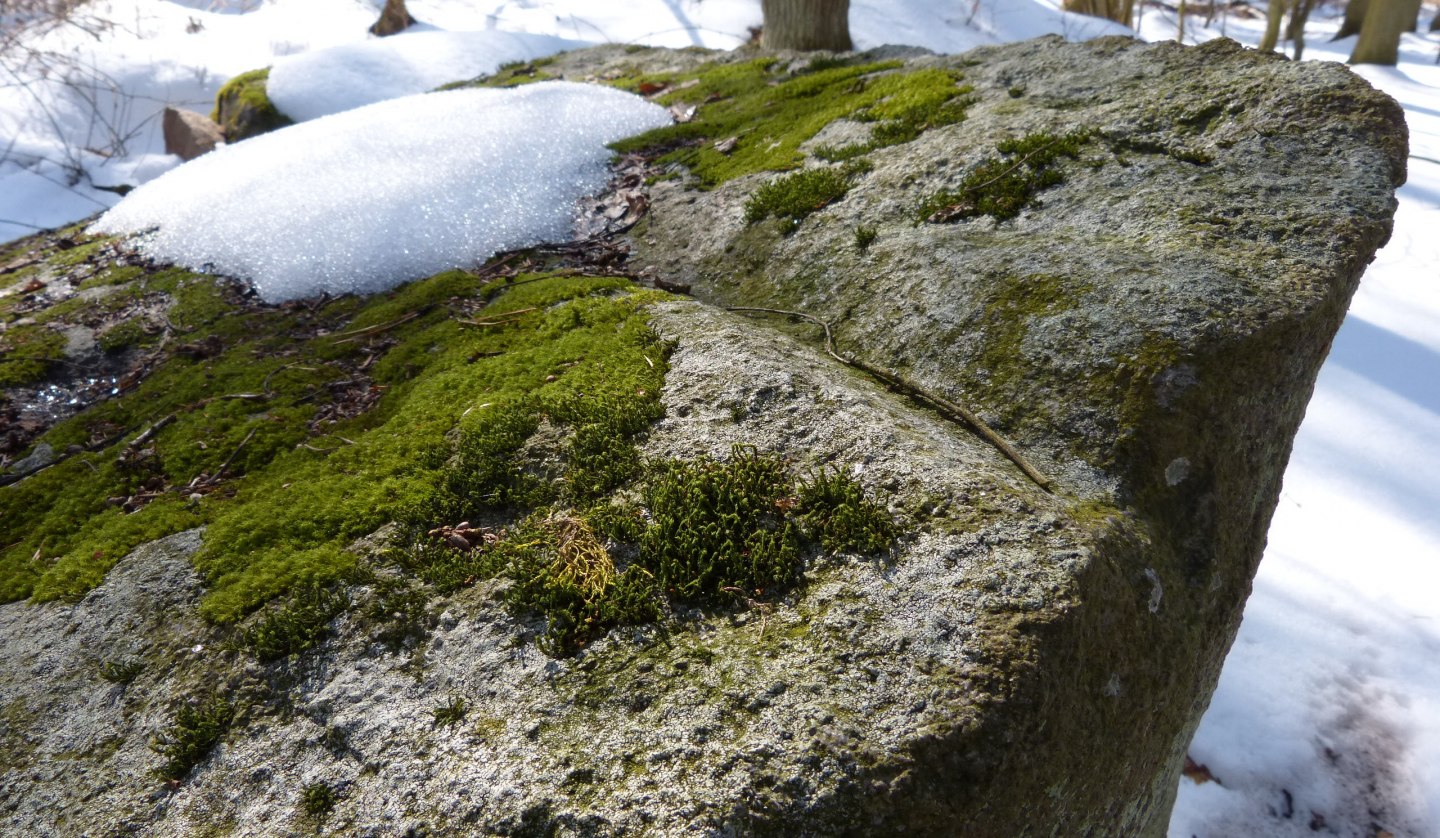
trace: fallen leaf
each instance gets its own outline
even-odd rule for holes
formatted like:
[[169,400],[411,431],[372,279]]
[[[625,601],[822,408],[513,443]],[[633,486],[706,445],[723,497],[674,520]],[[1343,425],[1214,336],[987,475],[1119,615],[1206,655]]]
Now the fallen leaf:
[[638,92],[644,96],[649,96],[667,89],[669,85],[665,83],[643,82],[638,85]]
[[1198,785],[1213,781],[1220,784],[1205,764],[1197,764],[1192,758],[1187,755],[1182,770],[1182,774]]

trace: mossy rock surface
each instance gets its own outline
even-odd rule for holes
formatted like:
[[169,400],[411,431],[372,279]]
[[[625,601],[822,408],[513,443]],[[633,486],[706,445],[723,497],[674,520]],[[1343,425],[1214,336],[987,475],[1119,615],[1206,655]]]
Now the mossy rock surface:
[[[0,249],[7,433],[0,490],[0,594],[0,632],[10,653],[0,670],[0,800],[28,832],[260,833],[703,834],[1163,835],[1182,760],[1237,625],[1305,400],[1362,269],[1387,235],[1406,148],[1400,109],[1342,67],[1292,64],[1221,43],[1194,49],[1107,39],[1076,46],[1048,39],[939,58],[901,49],[841,56],[602,47],[513,68],[479,84],[590,77],[653,97],[685,120],[618,146],[652,161],[651,212],[630,232],[631,267],[696,294],[686,302],[542,253],[524,274],[499,265],[438,275],[382,295],[262,306],[231,281],[135,260],[123,243],[62,230]],[[1040,467],[1048,491],[964,423],[934,410],[936,398],[968,405]],[[795,311],[831,324],[841,364],[811,320],[720,311],[724,305]],[[77,407],[44,417],[24,411],[47,387],[76,395]],[[861,366],[910,383],[897,393]]]
[[234,143],[293,124],[293,120],[278,110],[269,98],[266,89],[270,68],[263,68],[239,74],[225,83],[217,94],[215,106],[211,118],[220,126],[227,143]]

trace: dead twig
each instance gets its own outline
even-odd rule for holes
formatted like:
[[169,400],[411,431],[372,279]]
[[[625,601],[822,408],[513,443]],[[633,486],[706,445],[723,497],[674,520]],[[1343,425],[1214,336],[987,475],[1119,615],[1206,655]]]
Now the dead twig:
[[138,449],[153,438],[157,432],[175,421],[176,415],[172,413],[153,423],[127,444],[121,456]]
[[456,322],[465,325],[483,327],[507,325],[518,321],[523,314],[536,311],[536,307],[531,307],[502,313],[490,318],[479,318],[473,319],[455,318]]
[[409,313],[395,320],[385,323],[330,335],[329,337],[337,343],[345,343],[384,332],[404,324],[420,316],[424,311],[418,311]]
[[728,307],[727,311],[776,314],[801,319],[819,326],[825,331],[827,353],[842,364],[861,370],[881,380],[889,386],[931,406],[953,420],[959,420],[969,425],[1017,466],[1042,489],[1051,492],[1051,481],[1045,477],[1019,452],[975,414],[962,406],[928,391],[907,379],[858,359],[841,355],[836,349],[831,327],[829,323],[814,316],[800,312],[760,307]]
[[216,472],[213,480],[219,480],[225,471],[231,464],[256,433],[259,428],[252,428],[246,436]]

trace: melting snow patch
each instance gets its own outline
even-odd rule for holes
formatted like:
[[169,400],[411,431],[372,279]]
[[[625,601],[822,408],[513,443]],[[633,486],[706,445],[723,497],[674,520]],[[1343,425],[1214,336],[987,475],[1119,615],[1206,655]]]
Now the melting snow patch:
[[406,32],[389,38],[312,51],[281,59],[273,67],[267,81],[267,94],[278,110],[296,121],[305,121],[394,98],[431,91],[444,84],[492,73],[506,62],[531,60],[593,44],[553,36],[493,31],[463,32]]
[[500,250],[569,238],[576,200],[605,186],[611,153],[603,145],[671,122],[667,111],[636,96],[612,89],[564,82],[546,82],[508,90],[460,90],[406,97],[291,126],[200,157],[137,189],[95,223],[93,231],[111,233],[154,231],[140,240],[141,251],[155,259],[251,280],[264,300],[276,302],[322,293],[375,292],[449,268],[475,263]]

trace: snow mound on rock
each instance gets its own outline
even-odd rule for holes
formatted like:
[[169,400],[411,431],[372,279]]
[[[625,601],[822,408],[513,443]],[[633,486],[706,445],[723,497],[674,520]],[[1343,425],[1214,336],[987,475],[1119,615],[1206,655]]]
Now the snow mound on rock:
[[463,32],[422,31],[402,33],[388,38],[344,45],[289,56],[276,62],[267,80],[267,94],[280,112],[296,121],[305,121],[382,101],[430,91],[444,84],[490,74],[507,62],[528,61],[593,44],[546,35],[489,31]]
[[450,268],[478,263],[496,251],[569,238],[577,199],[602,189],[608,178],[609,143],[671,122],[666,110],[623,91],[574,83],[547,82],[506,90],[466,89],[401,98],[291,126],[200,157],[135,190],[94,224],[92,231],[107,233],[149,233],[139,240],[140,250],[154,259],[251,280],[263,299],[276,302],[323,293],[376,292]]

